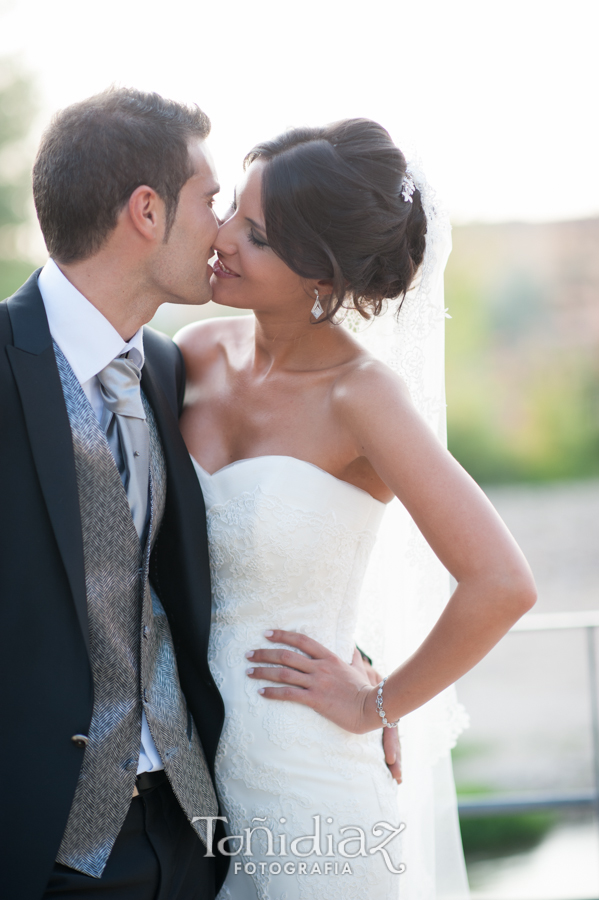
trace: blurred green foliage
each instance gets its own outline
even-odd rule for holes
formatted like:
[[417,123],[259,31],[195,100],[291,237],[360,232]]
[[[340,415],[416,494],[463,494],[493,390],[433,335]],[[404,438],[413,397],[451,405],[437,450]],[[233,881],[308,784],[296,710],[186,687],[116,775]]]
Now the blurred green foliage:
[[32,263],[24,261],[0,259],[0,301],[12,295],[29,277],[36,267]]
[[[467,862],[483,859],[490,859],[528,851],[538,845],[542,840],[559,822],[559,817],[554,811],[541,811],[533,813],[505,814],[500,813],[490,816],[460,816],[460,827],[465,857]],[[457,796],[462,797],[475,794],[493,794],[488,786],[459,784]]]
[[31,152],[26,142],[37,108],[34,85],[31,78],[21,70],[13,59],[0,59],[0,299],[10,295],[23,283],[34,268],[33,264],[21,259],[16,238],[19,229],[30,218],[30,182]]
[[[473,225],[466,229],[454,229],[454,250],[446,272],[446,304],[452,317],[446,324],[446,355],[449,449],[480,484],[590,477],[599,474],[599,354],[583,325],[568,331],[570,294],[551,273],[536,277],[534,263],[506,265],[507,271],[493,270],[493,253],[487,253]],[[589,285],[592,300],[587,306],[599,308],[599,291],[596,284]],[[531,235],[536,227],[540,234],[546,226],[528,226]],[[561,290],[559,307],[553,297]]]
[[499,815],[461,818],[460,826],[465,857],[468,862],[478,859],[487,859],[525,852],[535,847],[556,824],[557,818],[551,811],[516,815]]

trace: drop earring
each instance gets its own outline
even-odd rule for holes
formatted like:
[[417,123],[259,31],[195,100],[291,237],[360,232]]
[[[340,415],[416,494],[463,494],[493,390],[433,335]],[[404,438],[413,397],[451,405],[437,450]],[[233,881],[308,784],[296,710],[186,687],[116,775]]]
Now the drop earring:
[[318,289],[315,288],[316,299],[313,306],[311,310],[312,315],[317,319],[322,315],[324,311],[322,307],[320,302]]

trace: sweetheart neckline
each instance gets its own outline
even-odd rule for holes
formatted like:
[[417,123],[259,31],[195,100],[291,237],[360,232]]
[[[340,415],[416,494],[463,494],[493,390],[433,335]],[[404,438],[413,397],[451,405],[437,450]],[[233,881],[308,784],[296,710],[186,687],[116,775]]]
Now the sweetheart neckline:
[[282,459],[291,460],[314,469],[337,482],[363,494],[375,503],[383,507],[388,505],[373,497],[369,492],[333,475],[327,471],[316,465],[300,458],[288,455],[276,454],[266,454],[237,460],[218,469],[214,473],[209,473],[197,460],[190,452],[190,457],[197,467],[206,475],[210,478],[213,478],[225,471],[240,464],[252,462],[265,459]]

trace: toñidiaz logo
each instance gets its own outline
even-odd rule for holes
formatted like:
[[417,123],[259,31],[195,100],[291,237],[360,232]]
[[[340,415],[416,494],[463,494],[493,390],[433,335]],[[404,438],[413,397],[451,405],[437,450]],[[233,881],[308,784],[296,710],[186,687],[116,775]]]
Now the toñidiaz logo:
[[[236,860],[234,864],[235,875],[243,870],[249,875],[268,872],[273,876],[284,872],[290,875],[352,875],[353,871],[349,860],[372,857],[376,854],[380,854],[388,870],[395,874],[402,874],[407,869],[404,863],[394,864],[389,854],[389,846],[405,829],[404,822],[396,826],[384,821],[373,824],[370,836],[361,826],[349,825],[338,828],[338,834],[323,829],[321,815],[313,815],[314,827],[313,833],[290,838],[287,833],[275,833],[265,823],[267,818],[255,817],[251,820],[255,825],[243,829],[243,834],[227,835],[217,841],[216,848],[221,855],[232,857],[242,856],[243,861]],[[207,832],[207,857],[214,857],[214,822],[222,821],[229,825],[226,816],[195,816],[191,822],[205,821]],[[254,835],[259,835],[259,851],[255,852]],[[270,858],[273,861],[255,861],[254,856]],[[332,825],[334,821],[331,817],[325,817],[325,825]],[[279,821],[283,826],[287,820],[282,817]],[[370,837],[377,839],[377,843],[371,843]]]

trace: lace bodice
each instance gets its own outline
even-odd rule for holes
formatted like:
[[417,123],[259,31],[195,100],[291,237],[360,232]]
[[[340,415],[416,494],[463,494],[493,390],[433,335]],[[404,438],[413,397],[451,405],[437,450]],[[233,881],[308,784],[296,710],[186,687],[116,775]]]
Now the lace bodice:
[[252,639],[261,638],[260,646],[273,646],[263,639],[261,632],[268,627],[303,631],[327,646],[347,661],[351,661],[359,590],[384,506],[365,492],[302,460],[284,456],[266,456],[234,462],[210,476],[196,463],[206,502],[212,571],[215,614],[212,644],[216,649],[222,629],[241,622],[252,631]]

